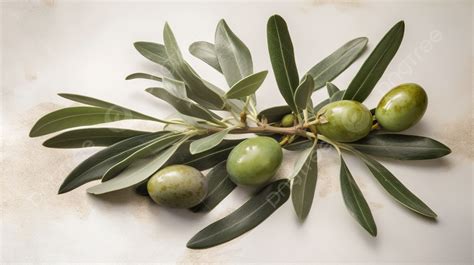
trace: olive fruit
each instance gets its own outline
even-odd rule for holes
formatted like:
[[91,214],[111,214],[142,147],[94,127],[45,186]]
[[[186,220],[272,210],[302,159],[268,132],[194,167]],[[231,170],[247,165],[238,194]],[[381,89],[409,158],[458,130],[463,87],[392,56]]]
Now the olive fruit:
[[317,132],[333,140],[341,142],[353,142],[367,136],[371,129],[372,125],[372,115],[368,109],[362,104],[356,101],[346,100],[341,100],[330,103],[326,105],[318,111],[317,115],[319,122],[317,125]]
[[203,200],[207,194],[207,181],[200,171],[192,167],[184,165],[171,165],[160,170],[150,178],[147,184],[147,190],[153,201],[160,205],[175,208],[189,208],[195,206]]
[[281,121],[281,126],[284,127],[290,127],[294,125],[294,115],[292,114],[287,114],[284,116],[283,117]]
[[231,180],[238,185],[253,186],[257,186],[268,182],[274,175],[278,169],[282,161],[283,154],[279,143],[275,139],[264,136],[260,136],[247,139],[237,145],[230,153],[227,160],[226,167]]
[[382,127],[384,129],[388,131],[398,132],[407,129],[417,123],[423,116],[426,110],[428,102],[427,94],[421,86],[413,83],[408,83],[406,84],[402,84],[389,91],[380,101],[376,109],[375,116],[377,121]]

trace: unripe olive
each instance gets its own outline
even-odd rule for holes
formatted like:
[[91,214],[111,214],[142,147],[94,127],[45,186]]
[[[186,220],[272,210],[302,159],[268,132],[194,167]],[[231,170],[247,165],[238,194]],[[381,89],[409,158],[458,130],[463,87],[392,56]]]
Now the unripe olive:
[[383,129],[390,131],[397,132],[408,129],[419,121],[425,113],[428,102],[427,94],[421,86],[413,83],[408,83],[406,84],[402,84],[389,91],[380,101],[376,109],[375,115],[376,119]]
[[228,172],[232,181],[238,185],[257,186],[268,182],[274,175],[278,169],[282,161],[282,150],[279,143],[271,137],[259,136],[258,137],[250,138],[243,141],[234,148],[229,155],[226,166]]
[[281,121],[281,126],[284,127],[290,127],[294,125],[294,115],[292,114],[287,114],[284,116],[283,117]]
[[178,208],[189,208],[194,206],[201,202],[205,197],[207,193],[207,181],[200,171],[192,167],[185,165],[172,165],[160,170],[150,178],[147,184],[147,189],[150,197],[157,203],[163,206]]
[[317,126],[317,132],[333,140],[341,142],[351,142],[356,141],[368,135],[372,126],[372,115],[368,109],[362,104],[356,101],[348,100],[342,100],[329,103],[318,111],[317,116],[320,122]]

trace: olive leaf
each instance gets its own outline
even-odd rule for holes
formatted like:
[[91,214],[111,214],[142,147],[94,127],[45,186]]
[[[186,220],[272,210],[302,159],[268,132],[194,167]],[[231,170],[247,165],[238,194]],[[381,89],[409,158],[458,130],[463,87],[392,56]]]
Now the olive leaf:
[[79,148],[101,146],[108,146],[126,139],[129,138],[140,135],[149,134],[149,132],[125,129],[117,128],[87,128],[83,129],[78,129],[64,132],[49,139],[42,144],[46,147],[55,148]]
[[375,160],[368,156],[361,153],[350,147],[345,146],[347,149],[359,157],[366,165],[372,173],[373,175],[388,193],[393,196],[394,199],[407,208],[417,213],[430,218],[435,218],[437,217],[436,213],[432,210],[422,201],[415,195],[410,191],[388,170],[381,164]]
[[190,136],[184,138],[170,147],[163,151],[154,158],[152,159],[138,161],[134,163],[127,168],[114,178],[100,184],[87,189],[87,193],[98,195],[114,191],[125,189],[140,183],[148,178],[162,167],[176,151],[182,143],[183,144]]
[[172,69],[171,68],[168,57],[166,51],[165,46],[161,44],[157,43],[149,42],[135,42],[134,45],[138,52],[151,61],[165,67],[165,68],[170,69]]
[[66,93],[59,93],[58,95],[69,100],[81,103],[92,106],[103,108],[112,111],[122,112],[124,115],[129,116],[134,119],[140,119],[147,120],[156,121],[164,123],[168,123],[167,122],[132,110],[118,105],[101,100],[86,96],[74,94]]
[[356,142],[347,144],[363,153],[371,155],[391,158],[401,160],[419,160],[440,158],[451,153],[451,150],[445,145],[433,139],[426,137],[412,135],[392,134],[372,134]]
[[294,102],[297,109],[302,110],[306,109],[307,106],[312,104],[311,101],[311,96],[313,91],[314,83],[312,76],[308,75],[306,75],[302,82],[300,84],[296,89],[294,95]]
[[189,48],[189,52],[194,56],[198,58],[212,67],[219,72],[222,73],[222,70],[219,63],[216,53],[214,44],[204,41],[199,41],[192,43]]
[[333,102],[343,100],[343,95],[344,97],[345,90],[340,90],[333,94],[330,98],[330,102]]
[[229,177],[228,173],[226,169],[226,161],[222,161],[213,168],[206,176],[208,185],[208,193],[206,197],[202,202],[195,206],[190,209],[191,211],[196,212],[207,212],[213,209],[229,194],[233,191],[236,185]]
[[318,170],[317,165],[317,141],[315,141],[311,147],[301,154],[301,155],[295,166],[296,175],[294,177],[292,184],[292,200],[295,211],[297,215],[300,220],[304,220],[307,216],[311,208],[314,196],[316,186]]
[[70,172],[61,185],[58,193],[61,194],[72,190],[90,181],[100,179],[107,169],[114,165],[118,161],[132,152],[139,146],[165,134],[170,133],[166,131],[161,131],[155,133],[147,134],[129,138],[108,147],[96,153],[85,160]]
[[184,81],[187,86],[187,93],[189,97],[204,107],[214,109],[222,109],[224,106],[224,102],[220,95],[214,90],[208,87],[207,85],[186,62],[183,58],[178,46],[177,42],[171,29],[166,22],[163,32],[163,37],[167,54],[170,61],[171,66]]
[[111,122],[128,119],[134,119],[134,117],[123,112],[111,109],[107,109],[95,107],[70,107],[58,110],[45,115],[36,122],[29,134],[30,137],[36,137],[45,135],[67,129],[77,127]]
[[376,225],[369,207],[364,197],[352,176],[341,154],[340,159],[341,163],[340,176],[340,180],[341,190],[345,204],[348,209],[353,217],[357,220],[362,227],[369,232],[369,234],[375,237],[377,234],[377,230]]
[[200,249],[207,248],[218,245],[231,240],[252,229],[269,217],[273,212],[286,202],[290,194],[289,179],[282,179],[271,183],[266,186],[234,212],[220,220],[216,221],[199,232],[189,240],[186,247],[193,249]]
[[253,73],[253,66],[251,54],[249,50],[245,45],[232,31],[228,26],[226,22],[222,19],[218,23],[215,34],[215,49],[219,64],[229,86],[232,87],[239,81]]
[[193,141],[190,145],[190,152],[191,154],[195,154],[203,152],[211,149],[216,146],[223,141],[224,137],[233,129],[236,127],[229,127],[227,128],[222,130],[218,132],[212,134],[206,137]]
[[179,97],[184,99],[187,98],[186,87],[185,83],[181,81],[170,78],[164,77],[163,80],[163,88],[170,92],[172,91],[175,96]]
[[266,109],[260,112],[257,116],[260,120],[264,118],[270,123],[276,122],[280,122],[283,117],[284,116],[291,113],[291,108],[287,105],[283,105],[281,106],[277,106]]
[[311,68],[311,69],[306,73],[314,77],[314,91],[322,87],[335,78],[346,69],[362,54],[365,49],[368,39],[364,37],[360,37],[352,40],[346,43],[320,62]]
[[119,174],[123,170],[131,164],[139,159],[140,159],[156,154],[175,143],[183,137],[183,135],[178,133],[170,133],[159,137],[154,140],[147,143],[132,151],[133,152],[124,157],[118,162],[112,166],[103,174],[102,178],[102,182],[108,181]]
[[262,84],[266,77],[269,71],[262,71],[257,73],[250,75],[236,82],[226,94],[225,97],[230,99],[234,99],[241,98],[254,94],[257,90]]
[[334,94],[340,91],[340,89],[332,83],[331,82],[327,82],[326,85],[329,97],[331,98]]
[[198,118],[216,123],[221,124],[219,116],[209,111],[197,104],[185,99],[176,96],[172,94],[163,88],[155,87],[151,88],[147,88],[146,91],[151,94],[167,102],[175,108],[179,112],[182,114]]
[[404,22],[400,21],[391,28],[377,45],[361,67],[359,71],[353,79],[344,94],[343,99],[350,100],[354,100],[362,102],[367,98],[386,69],[400,46],[404,33]]
[[294,56],[294,51],[293,46],[286,23],[282,17],[278,15],[274,15],[268,20],[267,27],[267,39],[270,58],[277,84],[281,94],[287,103],[295,113],[297,111],[293,99],[293,95],[299,83],[299,78]]
[[134,73],[129,75],[124,79],[128,80],[137,79],[147,79],[157,81],[162,81],[162,78],[157,76],[145,73]]

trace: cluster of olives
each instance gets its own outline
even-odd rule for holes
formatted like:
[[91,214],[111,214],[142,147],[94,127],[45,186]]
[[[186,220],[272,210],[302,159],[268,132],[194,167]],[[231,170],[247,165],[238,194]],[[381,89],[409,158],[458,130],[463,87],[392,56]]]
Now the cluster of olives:
[[[230,179],[238,185],[251,186],[259,186],[268,182],[274,175],[280,166],[283,156],[282,149],[279,143],[271,137],[258,136],[246,140],[237,145],[229,155],[226,166]],[[172,207],[187,208],[193,207],[202,201],[207,193],[207,181],[200,171],[191,167],[183,165],[173,165],[160,170],[148,181],[147,188],[152,199],[159,204]],[[318,120],[316,128],[318,133],[338,142],[352,142],[363,138],[369,134],[373,127],[374,117],[367,107],[357,101],[347,100],[331,102],[319,110],[316,116]],[[375,110],[375,119],[378,125],[386,131],[397,132],[407,129],[419,121],[427,109],[427,96],[422,87],[416,84],[410,83],[400,85],[389,91],[381,100]],[[280,123],[281,127],[290,127],[294,125],[294,118],[291,113],[283,117]]]

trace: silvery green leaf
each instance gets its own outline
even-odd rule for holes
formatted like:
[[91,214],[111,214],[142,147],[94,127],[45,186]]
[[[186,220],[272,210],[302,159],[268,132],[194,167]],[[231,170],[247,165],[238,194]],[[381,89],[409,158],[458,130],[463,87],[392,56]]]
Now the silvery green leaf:
[[164,77],[163,80],[163,86],[166,90],[171,92],[178,97],[185,99],[187,98],[186,90],[186,86],[184,82],[170,78]]
[[229,86],[232,87],[239,81],[253,73],[253,67],[252,58],[249,50],[241,40],[233,33],[224,20],[219,20],[215,34],[215,49],[219,64]]
[[190,153],[194,155],[211,149],[218,145],[220,143],[221,143],[224,138],[234,127],[230,127],[220,131],[212,134],[206,137],[196,140],[193,141],[190,145]]
[[206,108],[217,109],[222,109],[224,106],[224,102],[221,96],[213,90],[209,88],[206,84],[189,65],[183,58],[178,46],[177,42],[171,29],[167,23],[166,23],[164,28],[163,35],[166,51],[172,67],[177,74],[183,79],[187,86],[187,96]]
[[309,75],[307,75],[300,84],[297,88],[294,94],[294,101],[297,108],[297,109],[302,110],[306,109],[307,106],[312,104],[311,101],[311,96],[313,91],[314,83],[313,78]]
[[307,150],[302,154],[295,167],[297,171],[292,183],[292,200],[295,211],[297,215],[300,220],[304,220],[307,216],[311,208],[314,196],[316,186],[318,170],[317,161],[317,142],[315,141],[312,147]]
[[329,97],[331,98],[334,94],[340,91],[340,89],[332,83],[331,82],[327,82],[326,85]]
[[106,109],[110,111],[115,111],[122,112],[124,115],[132,117],[134,119],[139,119],[157,121],[164,123],[166,122],[144,114],[135,111],[118,105],[101,100],[86,96],[74,94],[64,93],[59,93],[58,95],[64,98],[77,102],[89,105]]
[[213,168],[206,176],[208,183],[208,193],[206,197],[202,202],[195,206],[190,209],[191,211],[196,212],[207,212],[211,210],[217,206],[225,197],[233,191],[236,185],[229,177],[229,175],[226,169],[226,161],[222,161]]
[[156,138],[168,133],[166,130],[154,133],[137,136],[121,141],[106,148],[94,154],[79,164],[66,178],[61,185],[58,193],[61,194],[72,190],[90,181],[100,179],[106,170],[135,150],[140,146],[154,140]]
[[343,96],[343,99],[363,102],[369,95],[395,55],[402,41],[404,33],[404,22],[400,21],[391,28],[377,45],[375,48],[363,64],[358,72],[349,85]]
[[129,113],[119,110],[99,108],[97,107],[70,107],[58,110],[45,115],[36,122],[29,134],[30,137],[36,137],[41,136],[66,129],[77,127],[111,122],[128,119],[135,119],[135,117]]
[[187,247],[193,249],[202,249],[212,247],[229,241],[241,235],[257,226],[267,218],[288,200],[290,194],[289,179],[281,179],[267,185],[240,207],[229,215],[211,224],[199,232],[188,241]]
[[226,94],[225,97],[230,99],[234,99],[246,97],[254,94],[257,90],[262,84],[266,77],[269,71],[262,71],[257,73],[249,75],[250,76],[245,77],[234,84],[231,88]]
[[46,147],[55,148],[80,148],[102,146],[108,146],[126,139],[129,138],[140,135],[149,134],[149,132],[133,130],[118,128],[87,128],[83,129],[78,129],[64,132],[49,139],[42,144]]
[[160,77],[145,73],[134,73],[129,75],[124,79],[128,80],[137,79],[147,79],[161,82],[162,80],[162,78]]
[[376,225],[369,207],[362,193],[356,183],[345,162],[340,155],[341,165],[340,176],[340,180],[341,190],[345,204],[350,213],[369,234],[375,237],[377,234],[377,230]]
[[135,42],[134,45],[138,52],[151,61],[163,66],[169,69],[170,67],[169,61],[166,52],[164,45],[158,43],[148,42]]
[[170,133],[157,138],[141,146],[115,164],[111,167],[103,174],[102,178],[102,182],[107,181],[116,176],[123,170],[131,164],[139,159],[141,159],[158,153],[171,145],[175,143],[182,138],[183,134],[174,133]]
[[258,119],[260,119],[260,120],[264,117],[266,118],[269,123],[278,122],[280,122],[283,117],[284,116],[291,113],[292,111],[290,107],[286,105],[281,105],[283,106],[277,106],[266,109],[262,111],[258,114]]
[[194,56],[198,58],[212,67],[217,71],[222,73],[222,70],[219,64],[215,49],[215,45],[211,43],[204,41],[198,41],[193,43],[192,43],[189,48],[189,52]]
[[344,97],[345,90],[342,90],[338,91],[331,96],[330,101],[331,102],[333,102],[343,100],[343,95]]
[[185,115],[202,119],[220,124],[220,117],[217,115],[205,109],[199,105],[188,100],[177,97],[172,94],[163,88],[155,87],[146,89],[147,92],[167,102],[173,106],[177,111]]
[[98,195],[131,187],[135,185],[140,183],[148,178],[162,167],[176,151],[182,143],[183,144],[187,139],[186,137],[180,141],[174,144],[170,147],[160,153],[154,158],[135,162],[119,174],[119,175],[112,179],[87,189],[87,193]]
[[351,40],[342,46],[330,55],[314,66],[306,73],[314,77],[314,91],[324,86],[326,83],[331,81],[335,78],[341,73],[357,59],[363,52],[369,39],[362,37]]
[[270,58],[277,83],[279,89],[281,94],[287,103],[292,108],[293,112],[297,112],[293,98],[294,93],[299,83],[299,78],[294,56],[293,46],[286,23],[282,17],[278,15],[274,15],[268,20],[267,27],[267,39]]

